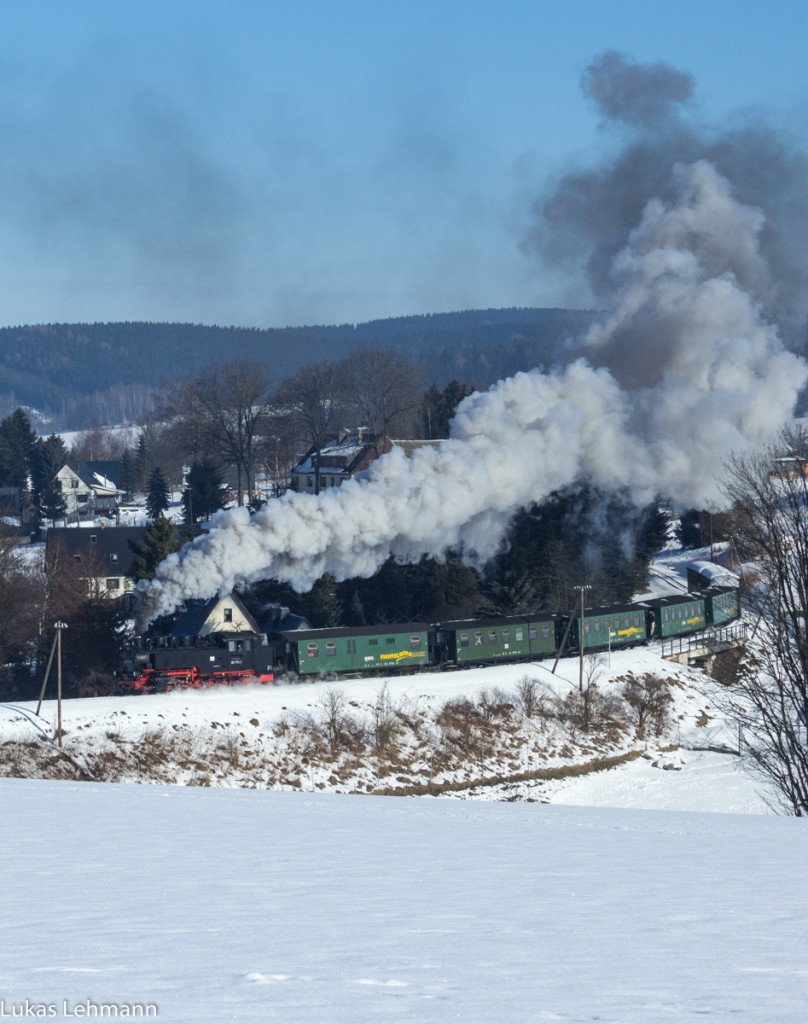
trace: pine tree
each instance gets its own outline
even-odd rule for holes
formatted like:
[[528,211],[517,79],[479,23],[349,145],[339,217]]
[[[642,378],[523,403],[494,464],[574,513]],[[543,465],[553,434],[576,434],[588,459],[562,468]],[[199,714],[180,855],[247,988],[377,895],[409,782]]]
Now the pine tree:
[[50,476],[38,496],[37,511],[40,521],[49,521],[55,526],[57,520],[67,517],[67,499],[61,488],[59,481]]
[[306,617],[315,628],[326,628],[341,625],[341,607],[336,588],[334,577],[328,574],[323,574],[314,584],[305,601],[305,611]]
[[153,579],[158,565],[170,554],[179,550],[183,546],[183,542],[174,523],[161,516],[152,521],[147,528],[144,543],[139,545],[129,543],[135,556],[133,566],[133,578],[137,580],[144,579]]
[[152,519],[159,519],[170,505],[170,496],[167,481],[159,466],[155,466],[149,475],[146,507]]
[[127,446],[121,454],[121,464],[119,485],[124,492],[126,497],[130,498],[132,493],[135,489],[136,462],[136,458],[131,448]]
[[21,492],[27,490],[30,460],[37,438],[27,414],[22,408],[18,408],[11,414],[0,422],[0,486],[20,488]]
[[213,513],[224,507],[222,474],[213,459],[206,457],[192,466],[187,477],[187,485],[181,498],[184,510],[185,523],[197,522],[201,519],[209,519]]
[[[55,481],[55,476],[65,465],[67,461],[67,450],[61,438],[56,435],[52,435],[45,439],[39,438],[33,447],[30,458],[30,467],[33,503],[39,508],[43,494],[50,488],[61,492]],[[49,493],[48,502],[50,506],[53,502],[53,496]]]

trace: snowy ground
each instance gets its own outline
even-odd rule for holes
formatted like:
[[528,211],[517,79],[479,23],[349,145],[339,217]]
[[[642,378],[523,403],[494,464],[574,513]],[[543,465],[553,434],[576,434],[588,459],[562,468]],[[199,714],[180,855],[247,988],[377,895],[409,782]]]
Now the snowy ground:
[[[641,741],[629,729],[617,744],[607,749],[591,749],[581,736],[581,747],[567,753],[566,733],[556,738],[525,721],[513,736],[509,758],[482,760],[469,765],[465,773],[446,772],[444,779],[478,778],[519,774],[541,768],[647,748],[645,757],[605,772],[566,780],[541,780],[463,791],[458,797],[491,800],[539,800],[557,803],[661,809],[769,814],[771,799],[743,769],[737,756],[710,752],[707,748],[732,748],[738,739],[706,696],[710,682],[700,672],[663,661],[656,645],[602,657],[598,685],[608,693],[627,672],[650,672],[676,677],[676,709],[666,736]],[[129,767],[112,776],[124,782],[147,778],[153,781],[267,788],[330,789],[361,792],[406,783],[401,766],[380,778],[378,763],[352,760],[337,781],[328,760],[318,767],[278,749],[289,742],[278,725],[321,714],[326,683],[311,683],[175,692],[171,694],[64,701],[63,722],[68,748],[81,761],[100,756],[105,749],[151,750],[155,734],[185,738],[196,750],[192,765],[165,764],[147,777]],[[479,696],[483,689],[513,694],[520,680],[529,675],[561,695],[577,689],[579,668],[577,659],[561,659],[554,677],[551,661],[461,671],[333,682],[357,719],[368,720],[375,697],[386,682],[391,700],[411,713],[420,712],[427,724],[448,698]],[[39,736],[38,727],[53,735],[56,719],[55,700],[44,703],[41,722],[33,720],[34,705],[0,705],[0,742],[23,742]],[[422,775],[410,781],[423,781],[433,755],[426,744],[419,752],[409,751],[410,767],[420,757]],[[282,756],[287,769],[274,774],[259,770],[274,757],[277,764]]]
[[[676,710],[669,734],[627,765],[577,778],[523,782],[421,799],[314,792],[315,775],[295,793],[241,788],[234,773],[209,788],[0,778],[0,871],[5,882],[0,925],[0,1018],[146,1017],[171,1024],[255,1021],[264,1024],[364,1024],[371,1021],[488,1024],[598,1021],[602,1024],[688,1024],[703,1019],[761,1024],[802,1024],[808,1017],[807,889],[804,882],[808,837],[801,819],[777,817],[737,757],[705,749],[732,746],[733,732],[709,701],[710,683],[698,672],[664,662],[653,646],[603,658],[598,685],[608,692],[627,671],[675,675]],[[275,743],[277,723],[316,712],[325,688],[319,683],[64,702],[66,740],[80,757],[109,741],[138,747],[150,736],[188,731],[220,741],[243,734]],[[514,688],[527,673],[562,695],[578,687],[578,662],[564,658],[555,677],[550,662],[386,679],[392,701],[409,708],[435,709],[448,698]],[[0,706],[0,743],[15,744],[54,730],[56,707],[51,699],[33,721],[34,705]],[[336,683],[362,715],[385,679]]]
[[61,1021],[105,1005],[124,1012],[150,1006],[163,1024],[240,1021],[286,1024],[358,1024],[373,1021],[463,1022],[509,1024],[539,1021],[690,1024],[701,1019],[769,1024],[803,1024],[808,1013],[808,953],[806,947],[808,834],[799,819],[545,806],[172,787],[80,784],[0,779],[4,841],[0,846],[0,870],[4,879],[0,996],[5,1016],[38,1005]]

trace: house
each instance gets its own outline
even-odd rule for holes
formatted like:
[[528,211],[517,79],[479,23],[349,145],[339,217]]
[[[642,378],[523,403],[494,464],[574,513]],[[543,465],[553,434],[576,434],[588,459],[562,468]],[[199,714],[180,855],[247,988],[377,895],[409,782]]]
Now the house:
[[131,545],[141,545],[145,540],[147,527],[108,527],[100,526],[83,528],[52,528],[47,531],[45,555],[48,572],[57,571],[60,564],[67,561],[78,567],[79,576],[87,581],[88,590],[94,593],[103,593],[112,597],[119,597],[134,590],[133,576],[135,555]]
[[213,634],[229,633],[236,634],[261,632],[259,624],[236,595],[232,594],[223,597],[216,597],[208,600],[194,599],[186,601],[184,610],[175,621],[168,635],[170,638],[203,637]]
[[67,463],[56,475],[56,479],[66,499],[67,505],[66,516],[77,518],[81,512],[114,514],[118,501],[124,492],[119,486],[121,475],[121,460],[98,460]]
[[408,458],[417,447],[438,445],[441,441],[423,440],[396,440],[386,437],[378,441],[375,435],[360,429],[352,433],[345,432],[322,447],[318,456],[316,448],[310,449],[291,472],[291,490],[307,493],[315,493],[317,463],[320,471],[320,490],[340,486],[347,480],[368,468],[376,458],[396,448],[402,448]]

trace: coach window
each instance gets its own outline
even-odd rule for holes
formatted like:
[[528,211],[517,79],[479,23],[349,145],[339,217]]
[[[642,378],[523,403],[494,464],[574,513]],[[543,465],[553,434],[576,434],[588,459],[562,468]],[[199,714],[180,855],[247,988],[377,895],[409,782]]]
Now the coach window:
[[461,648],[469,646],[469,633],[459,633],[460,645]]
[[421,639],[420,635],[412,635],[410,638],[410,650],[417,650],[421,648]]
[[[537,639],[537,626],[529,626],[529,640],[533,641]],[[547,629],[544,626],[543,629]]]
[[521,628],[515,628],[515,642],[522,642],[524,639],[524,630]]
[[307,658],[317,658],[319,655],[319,647],[318,643],[314,642],[309,642],[307,645]]
[[591,624],[589,620],[584,620],[584,633],[586,634],[590,633],[591,628]]
[[[546,625],[542,627],[542,636],[545,640],[549,639],[550,635],[550,625]],[[533,638],[535,639],[535,635]]]
[[368,640],[368,646],[378,646],[378,638],[372,638]]
[[483,642],[483,636],[482,631],[477,631],[474,635],[474,646],[482,646]]
[[490,630],[488,633],[488,643],[493,644],[497,644],[497,637],[496,630]]
[[502,641],[506,644],[510,642],[510,629],[502,629]]
[[387,637],[385,642],[389,645],[392,645],[396,643],[396,638],[394,637]]
[[601,632],[601,622],[600,618],[595,618],[593,626],[595,632]]
[[325,644],[325,653],[326,657],[336,656],[336,643],[333,641],[327,641]]

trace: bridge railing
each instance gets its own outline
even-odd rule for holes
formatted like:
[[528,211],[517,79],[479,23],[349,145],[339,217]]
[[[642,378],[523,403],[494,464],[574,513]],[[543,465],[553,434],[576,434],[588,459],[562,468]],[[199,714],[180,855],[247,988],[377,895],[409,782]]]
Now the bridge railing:
[[712,651],[726,647],[734,646],[745,641],[747,634],[747,622],[736,622],[726,626],[713,628],[684,636],[666,638],[661,641],[662,656],[667,657],[704,649]]

